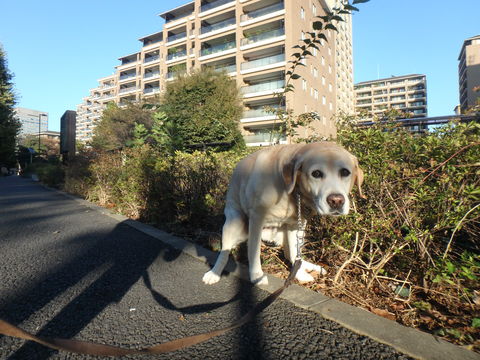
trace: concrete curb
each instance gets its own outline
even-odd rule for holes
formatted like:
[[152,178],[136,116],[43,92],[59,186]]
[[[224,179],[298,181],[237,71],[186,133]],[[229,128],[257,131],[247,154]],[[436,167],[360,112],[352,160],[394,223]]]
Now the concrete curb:
[[[455,345],[427,333],[401,325],[395,322],[361,309],[294,284],[287,289],[281,297],[304,309],[318,313],[325,318],[338,323],[356,333],[367,336],[381,343],[391,346],[400,352],[418,359],[433,360],[480,360],[480,355],[463,347]],[[48,189],[63,195],[83,205],[128,225],[173,247],[187,254],[200,261],[212,264],[215,260],[217,255],[213,252],[181,238],[177,237],[151,226],[130,219],[125,216],[113,213],[106,209],[80,198],[55,189],[43,186]],[[225,271],[245,280],[249,279],[247,266],[237,263],[230,259]],[[275,291],[283,284],[283,280],[267,274],[269,282],[268,286],[260,286],[260,288],[269,292]]]

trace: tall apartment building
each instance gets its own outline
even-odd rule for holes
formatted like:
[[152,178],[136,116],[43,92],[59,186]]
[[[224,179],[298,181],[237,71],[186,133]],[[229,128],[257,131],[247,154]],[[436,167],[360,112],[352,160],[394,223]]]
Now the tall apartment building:
[[368,111],[370,115],[380,115],[386,110],[390,108],[398,109],[410,114],[411,117],[427,117],[427,91],[426,76],[419,74],[412,74],[410,75],[400,76],[357,83],[354,87],[356,103],[355,108],[357,113],[364,111]]
[[[265,106],[293,108],[294,113],[317,112],[318,118],[313,125],[318,133],[328,135],[335,133],[335,126],[331,118],[334,113],[341,110],[348,112],[353,111],[353,77],[351,27],[351,20],[348,16],[346,22],[339,24],[340,34],[330,31],[326,34],[328,39],[312,56],[303,61],[304,65],[297,70],[302,79],[294,80],[295,92],[287,93],[281,104],[275,94],[283,90],[293,48],[310,30],[316,16],[324,15],[326,9],[331,9],[339,1],[325,0],[196,0],[158,15],[165,20],[163,30],[138,39],[142,44],[140,51],[121,57],[114,75],[99,79],[99,86],[92,90],[77,109],[77,139],[84,141],[90,139],[95,125],[107,103],[112,101],[121,105],[127,102],[147,99],[164,91],[167,83],[181,74],[208,67],[223,71],[235,78],[243,96],[244,112],[241,121],[241,129],[248,145],[266,145],[270,140],[269,132],[278,122],[272,114],[264,111]],[[304,128],[300,136],[308,135]]]
[[465,40],[462,47],[458,58],[459,62],[458,68],[459,78],[459,89],[460,107],[461,111],[465,111],[469,107],[476,105],[478,100],[480,97],[480,35],[478,35]]
[[48,113],[41,111],[27,108],[17,107],[15,110],[16,118],[20,120],[21,125],[20,136],[30,135],[34,134],[37,135],[44,132],[48,131]]

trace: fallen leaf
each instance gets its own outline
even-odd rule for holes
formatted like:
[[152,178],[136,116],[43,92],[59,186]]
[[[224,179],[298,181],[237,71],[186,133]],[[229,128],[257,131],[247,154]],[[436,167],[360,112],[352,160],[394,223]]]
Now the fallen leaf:
[[404,310],[405,309],[405,305],[402,303],[400,303],[398,304],[395,303],[391,305],[392,309],[396,310],[396,311],[400,310]]
[[389,312],[389,311],[382,309],[373,308],[371,311],[376,314],[383,317],[388,319],[391,320],[396,320],[396,318],[395,314]]

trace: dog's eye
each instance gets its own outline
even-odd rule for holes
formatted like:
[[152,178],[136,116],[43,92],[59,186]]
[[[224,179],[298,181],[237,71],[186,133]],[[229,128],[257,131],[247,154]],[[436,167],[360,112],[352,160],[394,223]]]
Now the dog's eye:
[[351,173],[348,169],[342,168],[340,171],[340,176],[343,177],[348,177]]
[[319,170],[315,170],[311,173],[312,177],[317,178],[323,178],[324,176],[323,172]]

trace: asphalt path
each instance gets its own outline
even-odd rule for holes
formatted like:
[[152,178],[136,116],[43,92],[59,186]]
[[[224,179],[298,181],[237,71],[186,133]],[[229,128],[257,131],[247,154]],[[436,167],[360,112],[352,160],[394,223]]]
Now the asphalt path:
[[[222,327],[239,318],[269,294],[233,276],[224,276],[220,282],[212,286],[204,285],[200,279],[209,266],[121,222],[27,179],[11,176],[0,178],[0,317],[37,335],[80,339],[133,348],[140,348]],[[280,298],[252,322],[228,333],[183,350],[154,357],[164,359],[410,359],[392,348],[352,332],[333,322],[324,319],[318,314],[304,310]],[[96,359],[97,357],[57,352],[34,343],[0,336],[0,359]],[[147,358],[144,356],[132,356],[126,358]]]

